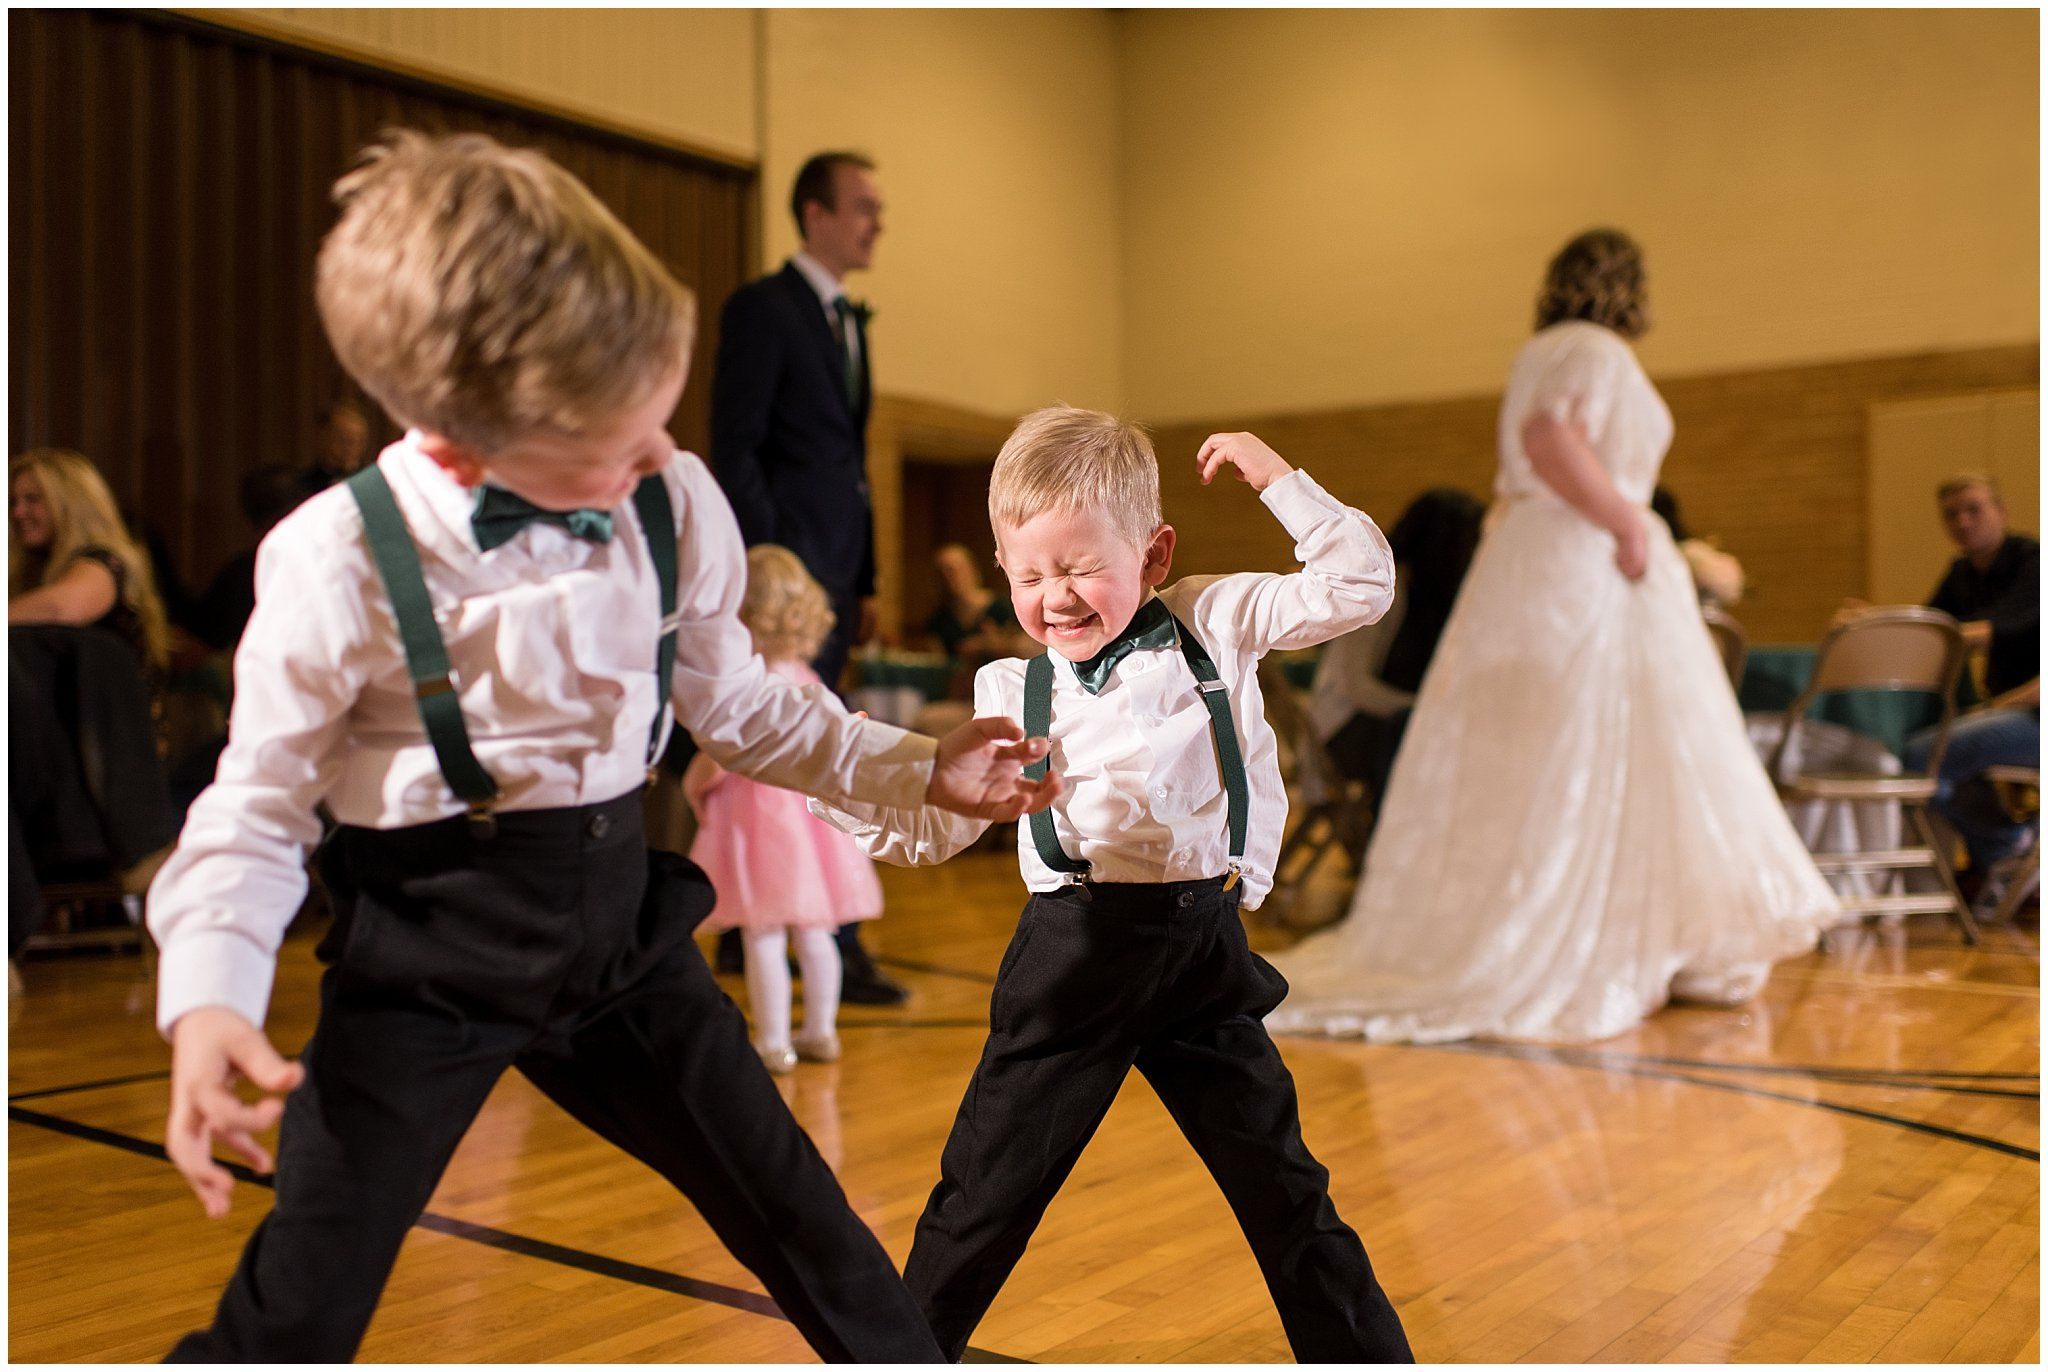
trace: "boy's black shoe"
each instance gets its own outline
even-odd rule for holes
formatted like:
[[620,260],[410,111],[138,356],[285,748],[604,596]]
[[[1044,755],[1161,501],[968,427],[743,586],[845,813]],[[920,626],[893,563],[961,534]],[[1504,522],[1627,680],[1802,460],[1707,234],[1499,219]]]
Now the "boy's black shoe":
[[837,940],[842,956],[842,977],[841,998],[844,1003],[872,1006],[895,1006],[904,1004],[910,998],[907,989],[886,976],[875,964],[858,939],[857,925],[842,926]]
[[743,974],[745,969],[744,953],[740,932],[736,929],[728,929],[721,932],[717,941],[713,970],[721,974]]

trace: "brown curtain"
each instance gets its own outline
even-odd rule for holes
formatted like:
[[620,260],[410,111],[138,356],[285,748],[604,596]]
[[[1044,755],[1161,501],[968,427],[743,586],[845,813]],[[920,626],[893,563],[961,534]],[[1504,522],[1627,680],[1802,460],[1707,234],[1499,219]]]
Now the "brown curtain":
[[[313,255],[334,217],[328,189],[359,149],[388,126],[480,130],[509,143],[540,147],[584,180],[700,299],[699,337],[691,381],[672,429],[683,446],[702,453],[708,437],[708,375],[721,303],[748,274],[753,173],[568,121],[164,14],[16,9],[10,13],[9,451],[47,445],[77,448],[98,463],[133,520],[161,541],[181,579],[195,587],[250,537],[235,496],[239,474],[263,462],[306,462],[320,411],[354,390],[329,351],[312,304]],[[381,442],[395,430],[367,403]]]

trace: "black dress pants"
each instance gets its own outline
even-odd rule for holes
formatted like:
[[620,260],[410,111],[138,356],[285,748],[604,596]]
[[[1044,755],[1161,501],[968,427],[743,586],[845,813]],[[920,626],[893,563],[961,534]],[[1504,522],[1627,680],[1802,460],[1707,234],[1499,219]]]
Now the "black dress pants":
[[209,1330],[185,1338],[171,1356],[180,1361],[345,1361],[354,1355],[405,1236],[422,1212],[455,1148],[503,1071],[515,1067],[573,1116],[670,1180],[757,1277],[816,1351],[828,1361],[936,1361],[931,1335],[882,1247],[858,1217],[749,1046],[743,1016],[716,984],[689,935],[713,899],[700,871],[673,855],[646,856],[636,793],[599,806],[500,815],[496,837],[478,838],[461,819],[395,831],[338,830],[322,856],[337,915],[326,944],[320,1022],[303,1056],[307,1080],[287,1101],[279,1144],[276,1203],[250,1240]]
[[944,1149],[940,1178],[921,1218],[904,1276],[948,1357],[957,1360],[1132,1068],[1144,1075],[1221,1188],[1257,1257],[1296,1357],[1303,1362],[1413,1361],[1399,1318],[1374,1276],[1358,1236],[1338,1217],[1328,1192],[1328,1174],[1301,1141],[1295,1086],[1261,1021],[1287,991],[1281,975],[1249,950],[1237,912],[1239,894],[1212,880],[1158,885],[1089,884],[1031,896],[999,971],[990,1006],[991,1032]]

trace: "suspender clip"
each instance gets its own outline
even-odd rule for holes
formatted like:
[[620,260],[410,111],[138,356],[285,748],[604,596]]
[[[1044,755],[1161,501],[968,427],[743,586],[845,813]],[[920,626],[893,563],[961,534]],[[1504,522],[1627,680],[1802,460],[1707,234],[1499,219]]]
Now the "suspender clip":
[[1235,888],[1239,883],[1242,876],[1243,868],[1241,862],[1233,859],[1228,863],[1228,874],[1223,883],[1221,889],[1226,892]]
[[470,802],[468,819],[472,834],[475,838],[487,840],[495,838],[497,831],[493,800]]
[[1220,680],[1198,680],[1196,684],[1199,691],[1206,694],[1227,691],[1226,685]]

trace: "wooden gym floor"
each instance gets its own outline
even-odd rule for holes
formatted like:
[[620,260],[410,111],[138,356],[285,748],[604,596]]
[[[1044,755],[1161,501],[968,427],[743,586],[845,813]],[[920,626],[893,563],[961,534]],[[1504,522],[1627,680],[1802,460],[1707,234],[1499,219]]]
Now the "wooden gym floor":
[[[1831,949],[1781,966],[1761,999],[1741,1011],[1669,1010],[1632,1035],[1583,1049],[1381,1047],[1286,1039],[1311,1146],[1330,1168],[1339,1209],[1359,1231],[1424,1360],[2037,1361],[2039,1354],[2039,963],[2031,935],[1994,930],[1977,952],[1933,920],[1899,931],[1839,935]],[[461,1149],[399,1263],[361,1354],[370,1361],[808,1361],[808,1350],[696,1217],[653,1175],[577,1128],[517,1077],[506,1078]],[[209,1224],[159,1151],[169,1055],[151,1026],[151,989],[137,957],[31,961],[25,995],[10,1006],[10,1358],[23,1361],[153,1361],[183,1331],[203,1324],[268,1194],[243,1184],[229,1219]],[[1142,1081],[1134,1076],[974,1341],[979,1359],[1117,1362],[1286,1360],[1288,1350],[1253,1261],[1226,1206]],[[918,874],[885,870],[890,906],[869,941],[916,994],[907,1009],[844,1014],[845,1061],[786,1078],[785,1096],[900,1265],[984,1028],[988,985],[1021,901],[1013,858],[995,853]],[[271,1029],[291,1049],[312,1029],[317,968],[305,936],[287,943]]]

